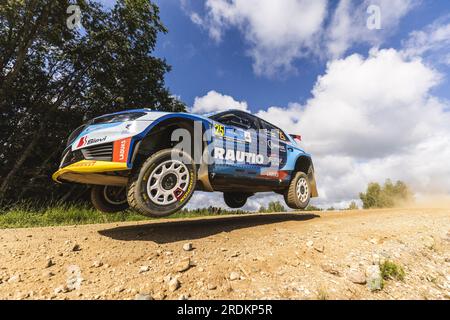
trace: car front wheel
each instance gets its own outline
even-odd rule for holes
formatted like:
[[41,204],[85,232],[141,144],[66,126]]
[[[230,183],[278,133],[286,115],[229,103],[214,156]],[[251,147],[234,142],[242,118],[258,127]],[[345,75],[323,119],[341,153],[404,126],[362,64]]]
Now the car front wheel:
[[146,160],[139,169],[135,171],[129,179],[128,188],[128,201],[131,207],[144,215],[156,217],[162,217],[167,216],[179,210],[188,202],[194,191],[197,179],[196,168],[195,164],[190,156],[186,153],[179,150],[165,149],[157,152]]

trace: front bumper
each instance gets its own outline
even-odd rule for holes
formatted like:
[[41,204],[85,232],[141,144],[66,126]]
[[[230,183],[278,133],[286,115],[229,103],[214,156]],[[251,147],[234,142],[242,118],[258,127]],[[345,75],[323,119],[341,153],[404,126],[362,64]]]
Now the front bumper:
[[131,169],[131,161],[127,161],[131,158],[132,147],[131,138],[126,138],[107,143],[85,147],[74,151],[70,146],[65,152],[61,162],[60,169],[52,175],[52,179],[58,183],[67,182],[71,182],[87,184],[108,185],[125,185],[127,182],[126,174],[122,172]]
[[127,183],[127,173],[123,171],[131,169],[132,165],[133,153],[137,150],[139,142],[139,134],[143,132],[153,121],[150,117],[141,117],[141,120],[136,120],[120,122],[93,124],[81,127],[72,133],[69,146],[66,149],[62,158],[59,170],[52,175],[52,179],[58,183],[67,182],[73,182],[87,184],[112,185],[123,185]]
[[122,162],[115,162],[91,160],[82,160],[62,168],[61,168],[52,175],[52,179],[58,183],[67,182],[73,182],[87,184],[110,185],[118,185],[116,186],[126,185],[127,181],[127,177],[119,174],[110,174],[113,173],[129,170],[127,164]]

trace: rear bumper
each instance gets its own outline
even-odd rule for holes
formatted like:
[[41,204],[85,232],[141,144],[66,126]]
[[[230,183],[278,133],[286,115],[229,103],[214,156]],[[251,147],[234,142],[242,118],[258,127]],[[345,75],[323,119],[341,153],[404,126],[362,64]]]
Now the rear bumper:
[[121,162],[116,162],[92,160],[82,160],[61,168],[52,175],[52,179],[58,183],[67,182],[72,182],[88,184],[111,185],[125,185],[127,182],[127,177],[116,175],[106,174],[109,172],[113,172],[129,170],[127,163]]

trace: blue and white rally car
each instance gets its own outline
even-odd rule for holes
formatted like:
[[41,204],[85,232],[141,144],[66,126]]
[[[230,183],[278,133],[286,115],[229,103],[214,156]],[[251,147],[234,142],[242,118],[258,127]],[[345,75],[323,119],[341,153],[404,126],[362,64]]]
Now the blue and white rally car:
[[92,185],[91,196],[94,207],[105,212],[115,212],[124,210],[130,207],[145,215],[157,217],[167,216],[181,209],[189,200],[195,190],[223,192],[225,203],[232,208],[239,208],[245,205],[247,198],[258,192],[275,192],[283,195],[287,205],[295,209],[306,209],[311,197],[318,197],[311,156],[298,146],[299,136],[286,134],[283,130],[253,115],[239,110],[231,110],[202,115],[161,112],[143,109],[125,111],[98,117],[77,128],[70,136],[58,171],[53,174],[53,179],[58,182],[71,182]]

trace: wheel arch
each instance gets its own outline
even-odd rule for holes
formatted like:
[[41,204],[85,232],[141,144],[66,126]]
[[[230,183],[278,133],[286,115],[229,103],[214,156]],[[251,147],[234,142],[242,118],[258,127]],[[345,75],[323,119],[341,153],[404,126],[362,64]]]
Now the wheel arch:
[[317,184],[316,185],[314,166],[311,157],[307,155],[300,155],[297,159],[296,161],[295,168],[294,172],[303,172],[307,175],[309,182],[311,190],[311,197],[318,197]]
[[[174,130],[179,129],[184,129],[188,130],[191,136],[191,155],[197,163],[197,180],[201,182],[200,188],[206,191],[213,191],[209,178],[208,167],[205,161],[196,161],[200,158],[208,144],[208,141],[203,141],[203,135],[211,126],[209,121],[198,116],[186,114],[180,114],[176,115],[171,114],[163,117],[155,121],[142,133],[134,138],[137,140],[131,161],[133,167],[137,166],[144,161],[147,157],[156,152],[168,148],[172,148],[180,142],[178,141],[171,141],[171,136]],[[196,149],[194,139],[199,139],[195,135],[195,121],[201,122],[201,146]],[[193,154],[198,148],[201,154]]]

